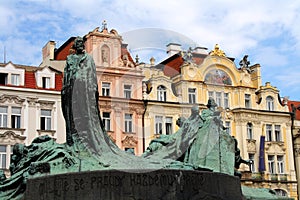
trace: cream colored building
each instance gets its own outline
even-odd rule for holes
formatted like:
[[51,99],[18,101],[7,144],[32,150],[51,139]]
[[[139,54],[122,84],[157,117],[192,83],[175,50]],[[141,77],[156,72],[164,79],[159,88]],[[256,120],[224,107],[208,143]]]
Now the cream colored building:
[[233,58],[229,58],[216,44],[215,49],[208,53],[206,48],[197,48],[193,51],[183,52],[178,44],[168,44],[169,58],[157,65],[142,65],[145,78],[144,98],[147,103],[145,115],[145,142],[147,146],[151,140],[161,134],[172,134],[179,128],[175,124],[178,117],[189,117],[192,105],[199,105],[201,110],[205,108],[209,97],[213,97],[219,106],[227,132],[236,138],[243,158],[252,160],[252,173],[247,165],[241,165],[240,170],[243,175],[241,180],[243,184],[253,187],[261,187],[274,189],[280,195],[297,198],[297,185],[295,173],[292,141],[291,134],[291,119],[287,104],[280,98],[279,90],[268,82],[263,85],[261,81],[260,65],[256,64],[251,66],[247,63],[236,66]]
[[4,169],[6,174],[9,175],[8,172],[10,161],[10,156],[12,153],[12,147],[17,143],[28,145],[31,143],[34,138],[42,135],[49,135],[54,138],[59,143],[65,142],[65,124],[61,109],[61,101],[60,92],[62,84],[62,73],[46,66],[44,67],[36,67],[17,65],[10,62],[4,64],[0,64],[0,156],[1,154],[0,165],[1,169]]

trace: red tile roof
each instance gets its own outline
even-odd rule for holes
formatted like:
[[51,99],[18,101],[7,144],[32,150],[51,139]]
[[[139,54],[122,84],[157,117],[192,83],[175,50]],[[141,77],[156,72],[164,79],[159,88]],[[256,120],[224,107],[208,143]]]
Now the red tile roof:
[[25,78],[24,87],[29,88],[37,88],[37,86],[35,76],[35,72],[31,71],[25,71]]
[[[288,101],[288,103],[289,111],[292,112],[292,104],[293,104],[295,108],[296,106],[296,114],[295,118],[296,120],[300,120],[300,110],[299,111],[300,108],[300,101]],[[297,109],[298,107],[299,109]]]

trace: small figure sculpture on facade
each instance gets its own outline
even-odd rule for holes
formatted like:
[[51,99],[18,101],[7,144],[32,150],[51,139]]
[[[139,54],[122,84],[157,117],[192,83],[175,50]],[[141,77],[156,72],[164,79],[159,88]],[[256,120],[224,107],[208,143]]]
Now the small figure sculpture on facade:
[[242,69],[246,69],[248,73],[251,73],[250,66],[249,68],[250,62],[249,60],[248,62],[248,55],[245,55],[241,61],[239,62],[239,66],[240,65]]

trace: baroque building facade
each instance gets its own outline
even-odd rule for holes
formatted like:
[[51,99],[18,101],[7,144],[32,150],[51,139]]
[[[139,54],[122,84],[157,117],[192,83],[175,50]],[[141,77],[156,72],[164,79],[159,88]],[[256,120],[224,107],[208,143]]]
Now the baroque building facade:
[[216,45],[214,50],[208,53],[206,48],[200,47],[183,52],[179,44],[172,43],[167,46],[168,58],[159,64],[141,64],[145,75],[143,95],[147,104],[144,121],[146,147],[152,139],[162,134],[171,134],[178,129],[175,124],[179,117],[188,118],[192,105],[198,105],[201,110],[205,108],[209,97],[214,98],[221,113],[226,131],[237,139],[241,155],[245,159],[251,160],[251,165],[241,165],[240,170],[243,175],[241,180],[242,184],[254,187],[261,187],[274,189],[279,195],[297,198],[297,183],[294,164],[293,149],[291,133],[291,119],[286,99],[282,99],[279,94],[279,90],[268,82],[262,85],[261,80],[260,64],[250,65],[246,55],[238,68],[235,64],[234,59],[229,57]]
[[0,63],[0,157],[0,167],[9,177],[10,154],[11,156],[13,146],[17,143],[27,145],[31,144],[34,138],[43,135],[49,135],[54,138],[55,138],[58,143],[63,143],[65,140],[65,128],[64,121],[61,110],[61,101],[60,92],[62,85],[62,73],[48,66],[40,67],[41,68],[36,67],[19,65],[9,62],[9,63]]
[[[115,29],[109,31],[105,25],[100,29],[98,27],[84,36],[86,52],[92,55],[95,62],[98,82],[99,96],[99,107],[104,127],[112,140],[123,150],[132,152],[137,155],[141,155],[144,149],[143,142],[143,122],[144,106],[142,98],[142,86],[143,74],[141,69],[136,65],[127,49],[127,45],[122,43],[122,38]],[[59,48],[55,50],[55,42],[49,41],[43,49],[43,60],[42,65],[47,64],[58,70],[63,71],[67,57],[72,51],[72,47],[75,37],[71,37]]]

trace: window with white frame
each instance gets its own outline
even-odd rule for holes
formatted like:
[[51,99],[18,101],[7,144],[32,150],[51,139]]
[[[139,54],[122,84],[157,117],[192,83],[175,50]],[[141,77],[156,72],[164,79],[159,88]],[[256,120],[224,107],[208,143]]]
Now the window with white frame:
[[133,121],[132,114],[125,114],[125,132],[130,133],[134,132],[133,131]]
[[273,174],[277,173],[275,171],[275,162],[274,157],[276,156],[272,155],[268,155],[268,163],[269,173]]
[[230,107],[229,102],[229,93],[222,92],[208,91],[208,94],[209,98],[213,98],[218,106],[219,107],[228,108]]
[[266,124],[266,141],[272,141],[273,140],[272,135],[273,130],[272,129],[272,125],[270,124]]
[[267,110],[272,111],[274,111],[274,101],[273,97],[269,96],[266,98],[266,104]]
[[110,120],[111,122],[110,117],[110,113],[108,112],[103,112],[102,116],[104,116],[102,118],[105,129],[105,130],[110,131],[111,130],[110,123],[111,123]]
[[0,127],[7,127],[7,121],[8,111],[8,107],[6,106],[0,106]]
[[252,140],[253,138],[253,127],[252,123],[247,123],[247,139],[248,139]]
[[50,87],[50,77],[42,77],[42,88],[49,89]]
[[220,92],[216,92],[216,96],[215,101],[217,103],[218,107],[221,107],[222,105],[222,93]]
[[227,134],[231,135],[231,125],[230,121],[225,121],[225,125],[226,131]]
[[51,110],[45,109],[41,109],[40,122],[40,129],[43,130],[51,130]]
[[110,96],[110,83],[106,82],[102,82],[102,96]]
[[275,125],[275,141],[282,141],[281,132],[281,126],[279,125]]
[[12,107],[11,112],[12,113],[11,116],[11,128],[13,128],[17,129],[21,128],[21,108],[19,107]]
[[249,153],[248,155],[250,163],[249,168],[250,166],[250,171],[253,172],[255,172],[255,165],[254,158],[255,154]]
[[168,135],[172,134],[172,117],[166,117],[165,127],[166,131],[166,135]]
[[132,86],[130,85],[124,85],[124,96],[126,99],[130,99],[131,98]]
[[162,134],[163,128],[163,116],[155,116],[155,133],[158,134]]
[[157,100],[160,101],[166,101],[166,87],[162,85],[161,85],[157,87]]
[[20,84],[20,75],[18,74],[11,74],[11,84],[17,86],[21,85]]
[[284,174],[285,173],[284,166],[284,159],[283,155],[277,155],[277,163],[278,173],[280,174]]
[[7,159],[7,146],[5,145],[0,145],[0,169],[6,169],[7,167],[6,161]]
[[196,103],[196,88],[188,88],[188,93],[189,103],[192,104]]
[[245,94],[245,108],[251,108],[251,95],[249,94]]

